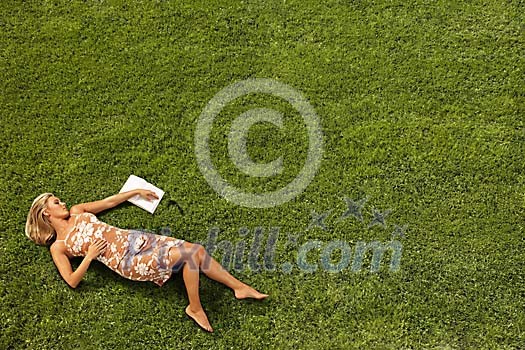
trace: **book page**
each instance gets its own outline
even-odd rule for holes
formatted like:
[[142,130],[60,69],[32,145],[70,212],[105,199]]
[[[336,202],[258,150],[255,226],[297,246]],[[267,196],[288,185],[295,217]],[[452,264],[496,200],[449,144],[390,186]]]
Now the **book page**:
[[141,195],[136,195],[128,199],[128,201],[137,206],[153,214],[161,200],[165,192],[159,188],[155,186],[143,179],[139,177],[134,175],[130,175],[128,179],[122,188],[119,193],[125,192],[136,189],[145,189],[153,191],[159,198],[157,199],[149,200],[140,196]]

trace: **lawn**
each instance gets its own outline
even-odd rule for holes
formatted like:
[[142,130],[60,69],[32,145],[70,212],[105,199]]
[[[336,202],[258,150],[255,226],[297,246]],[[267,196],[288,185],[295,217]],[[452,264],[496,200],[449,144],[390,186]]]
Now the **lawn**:
[[[1,154],[0,191],[0,349],[267,349],[525,349],[525,108],[523,5],[522,1],[295,1],[37,1],[5,0],[0,3],[0,146]],[[239,279],[270,295],[266,301],[236,300],[229,288],[201,276],[201,301],[216,332],[203,332],[183,313],[188,301],[181,274],[176,274],[161,288],[152,283],[127,280],[95,260],[77,289],[70,288],[59,275],[47,247],[37,246],[24,236],[24,224],[33,199],[42,192],[52,192],[70,206],[117,194],[130,174],[142,177],[167,192],[153,215],[127,202],[98,215],[100,220],[121,228],[147,230],[201,243]],[[321,157],[318,169],[309,162],[309,125],[295,102],[276,93],[246,91],[217,110],[208,139],[197,128],[209,106],[228,86],[262,80],[294,90],[315,114],[322,143],[314,147]],[[314,175],[296,195],[272,206],[242,205],[211,185],[200,162],[196,144],[206,141],[212,165],[224,181],[241,191],[261,194],[282,189],[305,169]],[[261,120],[245,130],[246,155],[260,166],[281,158],[281,172],[264,178],[241,172],[230,151],[232,125],[239,116],[259,108],[259,116],[280,115],[281,125]],[[83,261],[77,257],[71,261],[74,269]]]

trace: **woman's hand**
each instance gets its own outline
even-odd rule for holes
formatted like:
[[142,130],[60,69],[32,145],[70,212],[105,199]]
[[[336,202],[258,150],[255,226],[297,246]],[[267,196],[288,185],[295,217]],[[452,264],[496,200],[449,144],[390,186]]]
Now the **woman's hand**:
[[145,198],[149,200],[157,199],[159,198],[156,193],[150,190],[142,189],[137,190],[137,191],[140,196]]
[[107,241],[98,239],[89,246],[88,251],[85,257],[89,257],[92,261],[93,260],[102,252],[106,249],[107,245]]

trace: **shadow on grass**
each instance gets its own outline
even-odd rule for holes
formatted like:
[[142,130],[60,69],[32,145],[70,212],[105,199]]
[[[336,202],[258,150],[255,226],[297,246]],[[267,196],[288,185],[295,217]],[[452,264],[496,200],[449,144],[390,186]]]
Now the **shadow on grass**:
[[[119,289],[129,291],[135,294],[140,294],[145,297],[156,296],[162,297],[163,296],[169,297],[172,295],[179,300],[188,301],[186,289],[183,278],[182,270],[172,274],[162,287],[161,287],[150,281],[136,281],[127,279],[119,275],[97,260],[93,260],[89,269],[92,275],[89,280],[84,280],[78,285],[77,290],[86,293],[92,293],[108,287],[108,285],[113,285]],[[200,292],[201,302],[206,305],[208,310],[214,308],[218,310],[223,303],[229,299],[237,301],[249,305],[262,305],[261,301],[253,299],[236,300],[233,290],[228,287],[208,278],[204,273],[201,273],[200,282]],[[79,266],[83,258],[78,257],[71,260],[73,266]]]

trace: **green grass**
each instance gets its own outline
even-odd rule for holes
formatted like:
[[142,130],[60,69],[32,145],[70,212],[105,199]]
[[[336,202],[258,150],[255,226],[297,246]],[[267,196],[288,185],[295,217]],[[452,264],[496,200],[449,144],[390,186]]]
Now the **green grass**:
[[[148,1],[29,2],[3,1],[0,5],[1,138],[0,209],[0,348],[67,349],[211,348],[216,349],[304,348],[309,349],[517,349],[525,347],[525,277],[525,168],[523,18],[521,1],[382,1],[369,2],[255,1],[186,2]],[[229,289],[202,276],[202,302],[216,333],[206,334],[183,314],[187,299],[181,276],[176,274],[163,287],[125,279],[95,261],[77,289],[70,289],[57,272],[48,250],[30,243],[23,234],[26,215],[33,199],[42,192],[53,192],[69,205],[96,200],[117,193],[131,172],[166,190],[166,196],[153,216],[128,203],[99,215],[100,220],[122,228],[158,230],[169,225],[176,237],[205,243],[209,228],[220,227],[219,240],[240,241],[239,226],[252,229],[245,239],[250,244],[255,226],[280,227],[275,259],[277,266],[295,261],[299,246],[310,240],[344,240],[354,247],[357,241],[390,241],[394,225],[407,225],[400,270],[392,273],[385,264],[378,273],[349,271],[304,273],[295,268],[292,273],[242,270],[234,275],[271,296],[263,302],[237,301]],[[216,194],[199,171],[193,149],[196,121],[209,100],[224,87],[246,78],[270,78],[294,87],[308,99],[321,120],[324,142],[323,162],[313,181],[297,198],[275,208],[257,209],[237,206]],[[285,186],[303,166],[307,147],[299,114],[284,101],[274,97],[254,94],[232,102],[216,120],[210,143],[214,163],[227,181],[247,190],[267,191]],[[255,107],[275,108],[285,114],[285,129],[262,123],[249,131],[249,153],[256,161],[267,162],[282,156],[286,168],[281,177],[254,180],[240,173],[227,157],[226,134],[238,114]],[[344,197],[358,199],[367,196],[362,222],[352,218],[336,221],[346,208]],[[386,227],[369,226],[373,209],[391,210]],[[313,212],[328,212],[325,231],[318,227],[307,230]],[[171,197],[183,207],[185,216],[167,202]],[[296,247],[286,241],[290,234],[298,235]],[[308,261],[318,260],[320,250],[313,250]],[[74,269],[82,261],[73,258]]]

